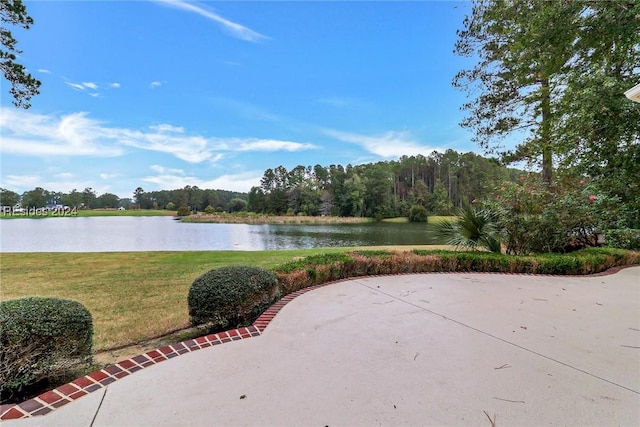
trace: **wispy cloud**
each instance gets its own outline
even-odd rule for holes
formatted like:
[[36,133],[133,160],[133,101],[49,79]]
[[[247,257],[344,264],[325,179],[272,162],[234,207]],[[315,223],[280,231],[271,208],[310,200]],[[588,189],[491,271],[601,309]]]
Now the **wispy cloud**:
[[96,83],[92,82],[85,82],[77,83],[66,81],[65,82],[66,84],[76,90],[81,91],[86,91],[87,89],[96,90],[98,89],[98,85]]
[[355,144],[372,153],[384,158],[396,158],[405,155],[427,154],[434,151],[434,147],[427,146],[415,141],[409,132],[401,131],[389,131],[382,134],[372,136],[346,132],[330,129],[324,129],[323,133],[340,141]]
[[0,108],[0,126],[3,130],[3,135],[0,141],[0,152],[5,153],[39,157],[60,156],[87,156],[102,157],[119,156],[133,148],[169,154],[188,163],[218,162],[230,153],[237,152],[261,152],[286,151],[291,152],[318,148],[311,144],[271,139],[245,138],[230,138],[208,137],[190,134],[182,127],[169,124],[157,124],[142,130],[111,127],[102,122],[89,118],[87,113],[82,112],[58,116],[49,116],[8,108]]
[[163,83],[159,81],[153,81],[150,83],[150,87],[153,89],[154,89],[161,86]]
[[300,143],[296,142],[267,139],[249,139],[247,140],[238,140],[237,151],[264,151],[268,152],[273,151],[285,151],[292,152],[319,148],[311,143]]
[[3,135],[0,141],[0,152],[7,153],[42,157],[53,156],[87,156],[106,157],[122,155],[124,151],[121,147],[116,147],[103,138],[103,128],[100,122],[87,118],[87,113],[74,113],[58,117],[35,114],[8,108],[1,108],[0,125],[3,130]]
[[190,2],[178,0],[156,0],[157,3],[176,8],[197,14],[216,23],[221,25],[223,29],[232,35],[232,36],[242,40],[253,42],[258,42],[269,38],[240,24],[231,21],[210,10],[208,10],[200,6],[195,2]]
[[154,184],[159,188],[166,189],[172,189],[183,188],[188,185],[202,188],[219,189],[223,189],[231,191],[248,192],[251,187],[259,185],[263,173],[258,171],[251,171],[238,174],[232,174],[224,175],[212,180],[203,180],[197,177],[188,175],[181,169],[169,168],[157,165],[152,165],[151,170],[158,173],[158,175],[153,175],[142,178],[142,181]]
[[165,133],[184,133],[185,129],[182,127],[175,126],[168,124],[160,124],[158,125],[153,125],[149,127],[151,129],[158,132]]
[[37,70],[39,73],[48,74],[52,74],[52,72],[50,70],[46,69],[39,69]]
[[112,88],[120,88],[121,86],[121,84],[117,82],[113,82],[109,84],[109,87]]

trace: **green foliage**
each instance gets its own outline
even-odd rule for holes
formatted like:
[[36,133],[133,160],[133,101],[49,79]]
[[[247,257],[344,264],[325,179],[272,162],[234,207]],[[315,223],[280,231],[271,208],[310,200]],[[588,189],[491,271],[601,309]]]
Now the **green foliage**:
[[631,250],[640,251],[640,229],[610,229],[605,232],[604,235],[606,243],[609,247]]
[[188,296],[189,313],[192,325],[206,325],[211,331],[222,330],[229,327],[233,328],[249,323],[257,317],[280,297],[280,293],[276,276],[271,272],[260,267],[246,266],[228,266],[208,271],[196,279],[191,286]]
[[325,254],[313,255],[278,266],[277,271],[286,273],[316,265],[331,265],[335,263],[346,262],[351,260],[348,254],[342,253],[329,253]]
[[427,209],[423,206],[419,205],[414,205],[410,208],[408,217],[410,222],[428,222],[428,213]]
[[435,231],[437,235],[445,240],[447,244],[468,249],[474,249],[482,248],[494,252],[501,253],[501,245],[499,239],[499,231],[497,227],[497,215],[493,212],[489,210],[478,209],[472,206],[469,206],[459,212],[459,216],[454,220],[444,220],[436,224]]
[[166,205],[166,210],[174,210],[175,208],[175,204],[172,202],[168,202]]
[[618,201],[595,192],[595,186],[586,185],[584,181],[561,183],[552,190],[538,180],[535,175],[523,176],[516,182],[506,182],[497,191],[493,200],[482,202],[484,208],[493,212],[496,216],[496,225],[500,232],[508,254],[523,254],[553,252],[564,252],[597,245],[597,233],[610,227],[615,218]]
[[[411,252],[403,251],[354,251],[340,257],[324,256],[309,257],[294,263],[289,263],[275,269],[283,293],[287,294],[307,287],[345,278],[371,275],[437,272],[457,272],[461,271],[544,274],[587,274],[599,272],[618,265],[640,264],[640,252],[633,252],[608,248],[590,248],[568,254],[543,254],[531,256],[519,256],[488,252],[463,252],[416,250]],[[320,264],[312,264],[315,259]]]
[[204,212],[207,214],[212,214],[216,212],[215,208],[213,206],[209,205],[205,208]]
[[177,212],[177,216],[178,216],[182,217],[191,215],[191,211],[188,206],[184,205],[182,205],[178,208]]
[[531,163],[542,163],[543,180],[551,186],[553,162],[563,169],[574,169],[604,183],[600,189],[611,197],[619,197],[623,203],[634,203],[636,213],[640,207],[640,188],[637,178],[637,167],[640,150],[637,143],[640,130],[640,106],[626,99],[621,94],[633,85],[640,59],[639,2],[597,1],[584,2],[523,0],[510,2],[485,0],[474,0],[471,17],[466,18],[455,48],[459,55],[478,58],[475,66],[456,75],[453,85],[476,97],[463,105],[468,114],[461,124],[475,132],[474,140],[489,152],[499,150],[504,139],[513,137],[525,140],[514,152],[502,152],[506,161],[527,160]]
[[84,306],[78,302],[53,298],[33,297],[0,302],[0,394],[3,402],[19,398],[41,383],[51,383],[68,376],[77,368],[82,365],[88,366],[91,361],[93,326],[92,316]]
[[29,102],[32,96],[38,94],[41,83],[30,74],[28,72],[25,66],[15,62],[21,51],[16,48],[17,40],[15,40],[11,32],[3,26],[6,23],[28,29],[32,25],[34,21],[28,14],[25,6],[22,0],[0,0],[0,20],[3,24],[0,28],[0,39],[1,43],[0,54],[0,68],[5,78],[11,85],[10,92],[14,98],[13,103],[16,107],[28,109],[31,106]]

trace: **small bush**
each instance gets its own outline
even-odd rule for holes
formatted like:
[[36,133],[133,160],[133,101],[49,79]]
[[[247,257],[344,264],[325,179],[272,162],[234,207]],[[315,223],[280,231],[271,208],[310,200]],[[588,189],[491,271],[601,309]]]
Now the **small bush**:
[[182,205],[178,208],[177,212],[177,216],[182,216],[180,217],[192,215],[191,214],[191,210],[186,205]]
[[408,218],[410,222],[428,222],[428,212],[426,208],[420,205],[414,205],[410,208]]
[[615,248],[639,251],[640,249],[640,229],[613,229],[605,232],[605,239],[607,246]]
[[191,286],[188,296],[189,315],[193,326],[206,325],[211,332],[223,330],[229,327],[236,327],[243,324],[249,324],[280,297],[280,292],[276,276],[271,272],[262,268],[250,266],[228,266],[217,269],[211,270],[196,279]]
[[216,210],[213,206],[209,205],[205,208],[204,212],[207,214],[213,214],[217,211]]
[[0,395],[3,403],[18,400],[34,390],[73,375],[76,369],[91,364],[93,325],[91,314],[82,304],[74,301],[52,298],[31,297],[0,302]]

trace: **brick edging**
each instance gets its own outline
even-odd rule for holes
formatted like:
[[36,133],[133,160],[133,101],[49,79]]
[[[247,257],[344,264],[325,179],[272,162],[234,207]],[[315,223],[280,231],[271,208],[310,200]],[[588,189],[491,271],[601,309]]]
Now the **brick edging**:
[[[287,295],[272,305],[256,319],[251,326],[239,328],[191,339],[150,351],[105,367],[33,398],[17,404],[6,404],[0,405],[0,421],[44,415],[56,409],[104,387],[139,370],[152,366],[177,356],[205,348],[230,342],[260,336],[282,308],[297,297],[303,294],[322,287],[354,279],[389,276],[396,276],[401,274],[355,276],[308,287]],[[611,275],[634,265],[613,267],[603,272],[587,275],[581,275],[577,277],[595,277]],[[563,275],[545,275],[514,273],[498,273],[492,272],[487,274],[507,274],[527,276],[556,277],[576,277]],[[442,273],[475,274],[484,272],[437,272]],[[407,274],[434,274],[432,273],[403,273]]]

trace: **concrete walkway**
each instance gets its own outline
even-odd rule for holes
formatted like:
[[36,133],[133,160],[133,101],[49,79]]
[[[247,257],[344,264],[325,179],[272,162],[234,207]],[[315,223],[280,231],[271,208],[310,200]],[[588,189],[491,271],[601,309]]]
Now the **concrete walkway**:
[[262,335],[188,353],[123,378],[43,416],[2,422],[4,427],[51,426],[348,426],[491,425],[490,418],[499,426],[551,425],[566,426],[640,425],[640,267],[632,267],[609,276],[581,277],[558,277],[459,273],[391,276],[355,279],[323,287],[299,296],[282,309]]

